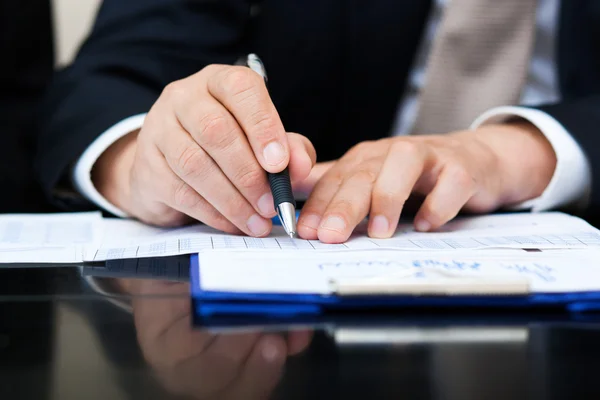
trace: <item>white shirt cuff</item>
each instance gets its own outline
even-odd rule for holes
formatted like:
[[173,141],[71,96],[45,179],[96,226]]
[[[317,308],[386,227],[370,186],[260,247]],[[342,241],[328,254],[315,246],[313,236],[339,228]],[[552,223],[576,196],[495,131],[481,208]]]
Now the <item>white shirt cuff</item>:
[[548,185],[542,194],[537,198],[526,201],[511,208],[517,210],[529,209],[534,212],[549,210],[571,205],[580,208],[586,207],[589,201],[591,186],[591,168],[585,154],[577,143],[563,126],[554,118],[540,110],[522,107],[510,106],[504,106],[491,109],[479,116],[471,126],[472,130],[482,125],[492,123],[500,123],[512,117],[521,117],[534,125],[543,133],[554,149],[557,161],[554,173]]
[[91,177],[91,172],[95,163],[105,150],[122,137],[142,127],[146,114],[139,114],[125,119],[114,125],[103,133],[85,150],[76,163],[73,171],[72,178],[75,189],[83,196],[97,206],[114,215],[120,217],[127,217],[126,213],[108,201],[105,197],[101,195],[93,184]]

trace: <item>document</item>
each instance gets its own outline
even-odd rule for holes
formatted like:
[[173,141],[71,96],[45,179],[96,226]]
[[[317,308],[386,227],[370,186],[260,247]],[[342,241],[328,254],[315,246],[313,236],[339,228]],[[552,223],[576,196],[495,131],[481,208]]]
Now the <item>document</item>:
[[412,294],[411,286],[421,290],[429,284],[433,288],[447,288],[458,282],[469,285],[469,290],[460,293],[479,292],[481,284],[495,283],[526,284],[526,293],[558,293],[596,291],[600,290],[600,249],[588,250],[574,250],[564,253],[526,253],[495,250],[480,252],[449,251],[443,252],[401,252],[390,250],[371,251],[363,250],[340,252],[327,252],[317,251],[293,257],[285,253],[248,252],[208,251],[199,254],[199,280],[204,291],[255,293],[307,294],[329,295],[336,293],[340,283],[365,284],[371,289],[378,288],[369,284],[399,285]]
[[138,258],[159,257],[190,254],[216,250],[245,253],[258,252],[269,255],[278,253],[293,254],[296,258],[298,252],[340,252],[362,250],[387,250],[417,252],[427,251],[432,252],[501,249],[535,249],[548,250],[600,248],[600,231],[578,218],[560,213],[532,213],[502,214],[458,218],[443,226],[439,231],[426,233],[416,232],[410,223],[401,223],[391,239],[371,239],[366,232],[366,223],[362,223],[344,244],[326,244],[316,240],[290,239],[281,226],[275,226],[269,237],[261,238],[225,234],[205,225],[199,224],[177,228],[159,228],[128,219],[102,218],[101,213],[77,213],[72,214],[22,215],[0,215],[0,263],[75,263]]
[[303,251],[336,251],[380,249],[419,251],[472,250],[497,248],[514,249],[564,249],[600,247],[600,231],[581,219],[561,213],[519,213],[457,218],[435,232],[422,233],[415,231],[410,223],[401,223],[391,239],[371,239],[366,234],[366,222],[359,226],[349,240],[342,244],[326,244],[316,240],[290,239],[280,226],[275,226],[269,237],[261,238],[224,234],[204,225],[195,225],[177,229],[161,229],[147,226],[136,221],[110,219],[104,220],[105,228],[104,239],[95,253],[88,253],[88,261],[102,261],[111,259],[168,256],[223,249],[246,252],[267,250],[271,253]]
[[103,222],[101,213],[94,213],[40,214],[16,214],[0,215],[0,263],[74,263],[83,261],[88,250],[93,253],[98,246],[102,237]]

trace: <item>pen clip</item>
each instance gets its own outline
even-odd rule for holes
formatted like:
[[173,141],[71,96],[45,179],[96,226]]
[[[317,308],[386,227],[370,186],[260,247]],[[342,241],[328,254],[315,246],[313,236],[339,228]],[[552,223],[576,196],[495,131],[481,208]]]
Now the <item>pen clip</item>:
[[252,53],[247,56],[247,64],[249,68],[256,72],[264,79],[266,84],[267,80],[267,77],[266,70],[263,63],[257,55],[253,53]]
[[264,80],[267,85],[268,80],[265,67],[263,63],[259,57],[255,53],[251,53],[244,57],[240,57],[234,64],[240,66],[245,66],[249,68],[261,76]]

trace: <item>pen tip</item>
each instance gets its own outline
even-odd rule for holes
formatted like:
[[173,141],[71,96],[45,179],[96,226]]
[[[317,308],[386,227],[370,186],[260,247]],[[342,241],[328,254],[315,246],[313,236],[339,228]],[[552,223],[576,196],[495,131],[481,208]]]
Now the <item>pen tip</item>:
[[294,239],[295,237],[295,232],[289,232],[289,235],[291,239]]

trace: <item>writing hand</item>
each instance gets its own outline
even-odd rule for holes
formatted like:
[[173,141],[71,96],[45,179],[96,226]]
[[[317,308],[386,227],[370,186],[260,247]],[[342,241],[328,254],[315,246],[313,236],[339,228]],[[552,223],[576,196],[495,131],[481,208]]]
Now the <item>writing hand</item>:
[[129,135],[108,149],[98,161],[94,169],[93,179],[100,192],[110,201],[132,216],[151,224],[166,226],[180,225],[192,218],[225,232],[264,236],[271,231],[271,219],[275,214],[272,197],[265,171],[280,172],[288,165],[292,181],[300,181],[307,177],[315,160],[315,152],[311,143],[303,136],[285,131],[262,78],[248,67],[210,65],[194,75],[168,85],[149,112],[140,131]]
[[554,172],[556,157],[550,144],[532,124],[519,122],[505,125],[488,125],[472,131],[462,131],[448,134],[389,138],[357,145],[331,166],[316,183],[301,213],[298,224],[298,234],[305,239],[318,239],[327,243],[345,242],[359,222],[369,215],[368,233],[371,237],[386,238],[393,235],[403,208],[410,195],[414,193],[426,196],[415,217],[416,230],[425,231],[436,229],[453,218],[462,210],[474,212],[489,212],[502,206],[518,203],[539,196],[548,184]]

